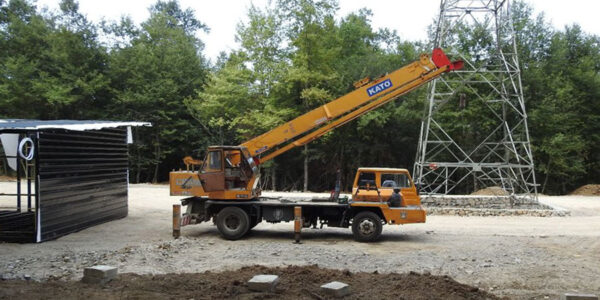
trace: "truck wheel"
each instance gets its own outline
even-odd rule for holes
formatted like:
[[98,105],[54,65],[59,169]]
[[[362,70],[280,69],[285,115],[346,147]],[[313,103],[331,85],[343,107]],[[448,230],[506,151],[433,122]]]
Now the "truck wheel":
[[368,211],[363,211],[354,216],[352,223],[352,230],[355,240],[361,242],[371,242],[376,240],[380,235],[382,231],[382,222],[380,217],[376,214],[372,212]]
[[230,240],[236,240],[242,237],[248,232],[250,224],[249,217],[247,213],[242,209],[238,207],[229,206],[222,209],[217,215],[216,220],[216,224],[220,233],[223,238]]

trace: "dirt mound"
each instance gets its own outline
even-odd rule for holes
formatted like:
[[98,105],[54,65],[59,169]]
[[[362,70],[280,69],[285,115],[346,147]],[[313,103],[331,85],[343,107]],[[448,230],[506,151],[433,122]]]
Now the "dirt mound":
[[569,194],[572,195],[595,196],[600,196],[600,184],[588,184],[578,188]]
[[[493,295],[474,287],[458,283],[449,277],[414,273],[404,274],[352,273],[348,271],[325,269],[314,266],[290,266],[283,268],[272,268],[260,266],[245,267],[238,270],[216,273],[210,272],[187,274],[144,275],[122,274],[116,279],[104,286],[90,285],[79,282],[54,281],[36,282],[18,280],[0,281],[0,298],[17,299],[21,298],[32,299],[44,298],[51,299],[162,299],[226,299],[323,299],[327,298],[319,291],[320,285],[335,280],[347,283],[351,286],[352,294],[344,299],[499,299]],[[254,274],[275,274],[280,276],[280,282],[274,293],[261,293],[248,290],[246,283]]]
[[471,195],[483,195],[503,196],[507,196],[510,194],[498,186],[492,186],[482,189],[481,189],[472,193]]

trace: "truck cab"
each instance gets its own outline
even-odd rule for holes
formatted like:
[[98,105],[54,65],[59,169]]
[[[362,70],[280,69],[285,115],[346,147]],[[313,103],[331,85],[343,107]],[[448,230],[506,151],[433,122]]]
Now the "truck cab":
[[[354,209],[360,209],[369,208],[378,214],[385,223],[391,224],[424,223],[426,219],[426,211],[422,208],[419,195],[408,170],[397,168],[359,168],[355,177],[350,204]],[[394,193],[398,192],[400,200],[399,204],[393,205],[391,200]]]
[[356,174],[352,192],[353,200],[364,202],[385,202],[391,197],[395,190],[399,190],[402,200],[402,206],[416,206],[420,205],[420,199],[417,193],[417,190],[407,169],[389,168],[359,168]]

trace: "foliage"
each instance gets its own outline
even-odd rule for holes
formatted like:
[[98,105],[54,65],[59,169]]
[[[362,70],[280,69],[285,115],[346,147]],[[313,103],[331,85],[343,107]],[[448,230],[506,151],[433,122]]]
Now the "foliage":
[[540,64],[540,69],[525,78],[526,98],[530,99],[531,129],[538,174],[542,176],[542,190],[554,193],[564,193],[577,187],[583,183],[593,183],[598,181],[600,129],[599,120],[600,100],[600,41],[598,37],[584,34],[578,26],[566,27],[564,32],[553,33],[546,51],[547,60]]
[[[147,171],[146,180],[159,181],[170,168],[160,168],[160,165],[172,166],[193,149],[206,144],[204,137],[195,126],[184,104],[184,99],[195,95],[196,90],[204,84],[208,71],[204,58],[199,54],[204,45],[194,35],[197,30],[203,30],[207,27],[194,17],[191,10],[182,10],[175,1],[166,2],[158,1],[150,10],[151,14],[149,19],[143,23],[135,36],[131,37],[131,43],[124,47],[113,48],[110,54],[110,67],[111,87],[114,96],[113,103],[109,106],[114,115],[124,119],[143,120],[153,123],[152,129],[145,135],[138,137],[140,144],[150,146],[153,154],[135,157],[136,173]],[[130,26],[127,22],[122,26]]]
[[1,8],[1,18],[2,38],[0,42],[0,67],[2,73],[0,77],[0,109],[2,117],[39,118],[46,119],[69,118],[88,118],[96,115],[96,111],[106,104],[108,82],[106,65],[107,51],[96,42],[97,36],[96,27],[77,12],[77,5],[69,0],[61,1],[61,11],[59,15],[42,16],[37,13],[34,6],[23,0],[13,0]]
[[[0,118],[64,119],[114,119],[151,121],[154,127],[136,129],[136,142],[130,149],[133,182],[167,180],[168,171],[182,166],[181,157],[192,154],[199,157],[208,144],[239,144],[354,89],[352,83],[365,77],[375,78],[417,59],[419,53],[432,51],[424,42],[404,40],[390,29],[373,29],[371,23],[372,13],[366,8],[337,18],[338,4],[336,0],[277,0],[262,8],[251,6],[248,10],[248,21],[238,24],[236,36],[240,49],[222,55],[210,66],[203,55],[203,43],[196,34],[209,28],[189,9],[182,8],[177,1],[159,1],[150,8],[150,17],[139,25],[124,17],[118,22],[91,23],[81,14],[75,0],[62,0],[59,12],[42,12],[29,0],[0,0]],[[559,30],[553,29],[542,14],[534,16],[531,7],[523,2],[515,2],[512,9],[537,176],[544,193],[565,193],[585,183],[597,183],[600,179],[600,101],[600,42],[597,36],[586,34],[576,25]],[[302,188],[304,179],[309,190],[321,191],[333,188],[336,170],[341,169],[343,189],[349,189],[356,168],[362,166],[413,167],[426,90],[421,88],[332,132],[313,142],[305,149],[293,149],[262,166],[263,187],[285,190]],[[442,110],[438,119],[460,144],[471,144],[495,124],[488,109],[480,103],[471,102],[466,108]],[[493,36],[480,28],[464,26],[453,35],[462,50],[475,60],[487,60],[486,51],[494,45]],[[467,99],[474,91],[464,90]]]

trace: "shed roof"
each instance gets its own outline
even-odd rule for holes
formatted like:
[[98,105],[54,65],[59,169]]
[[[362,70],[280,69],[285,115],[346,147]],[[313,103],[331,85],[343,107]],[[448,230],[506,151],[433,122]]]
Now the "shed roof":
[[151,126],[151,123],[147,122],[121,121],[86,120],[39,120],[17,119],[0,119],[0,131],[28,130],[61,129],[80,131],[93,130],[97,130],[105,128],[113,128],[127,126]]

